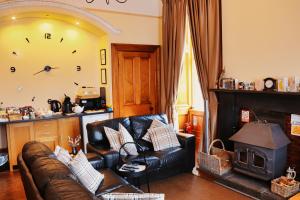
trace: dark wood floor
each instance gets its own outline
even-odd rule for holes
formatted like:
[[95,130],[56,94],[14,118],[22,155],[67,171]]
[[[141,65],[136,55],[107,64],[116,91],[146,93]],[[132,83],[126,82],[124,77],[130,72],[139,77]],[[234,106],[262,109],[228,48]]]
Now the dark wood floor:
[[[165,200],[222,200],[249,200],[249,198],[230,190],[216,184],[212,181],[206,178],[198,177],[194,176],[191,174],[185,173],[163,180],[150,183],[151,192],[161,193],[165,193],[166,197]],[[25,196],[19,172],[10,173],[8,172],[0,172],[0,200],[24,200]],[[146,187],[142,187],[146,192]]]

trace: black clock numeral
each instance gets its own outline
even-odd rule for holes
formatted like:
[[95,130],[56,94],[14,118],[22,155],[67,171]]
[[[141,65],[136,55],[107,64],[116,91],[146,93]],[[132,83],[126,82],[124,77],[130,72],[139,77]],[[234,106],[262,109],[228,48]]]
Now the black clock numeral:
[[75,50],[71,53],[74,54],[78,51],[76,50]]
[[51,33],[45,33],[44,37],[46,38],[44,39],[51,39],[51,35],[52,37]]
[[63,36],[60,41],[60,43],[62,43],[64,39]]
[[29,39],[26,37],[25,40],[26,38],[27,43],[30,43]]
[[16,56],[17,56],[17,53],[14,51],[11,53]]
[[16,68],[15,67],[11,67],[10,70],[12,73],[16,72]]
[[77,66],[76,69],[77,71],[81,71],[81,66]]

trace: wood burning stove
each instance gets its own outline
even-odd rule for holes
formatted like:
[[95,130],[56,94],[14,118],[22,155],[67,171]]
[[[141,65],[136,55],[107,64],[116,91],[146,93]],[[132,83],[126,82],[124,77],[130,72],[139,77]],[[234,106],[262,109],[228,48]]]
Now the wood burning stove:
[[276,178],[280,176],[284,173],[286,167],[287,155],[287,145],[291,142],[284,133],[281,128],[278,124],[257,122],[250,122],[252,123],[245,124],[236,134],[229,138],[234,142],[234,151],[235,153],[233,165],[233,169],[238,172],[260,179],[267,181]]

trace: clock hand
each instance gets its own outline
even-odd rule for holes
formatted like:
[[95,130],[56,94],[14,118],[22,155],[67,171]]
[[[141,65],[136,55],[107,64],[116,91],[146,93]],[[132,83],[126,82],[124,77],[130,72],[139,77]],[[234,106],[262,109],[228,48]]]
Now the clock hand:
[[46,70],[44,69],[40,71],[32,75],[36,75]]
[[47,65],[47,66],[44,67],[44,69],[34,74],[35,75],[36,75],[44,71],[48,72],[52,70],[53,69],[59,69],[56,67],[52,67]]

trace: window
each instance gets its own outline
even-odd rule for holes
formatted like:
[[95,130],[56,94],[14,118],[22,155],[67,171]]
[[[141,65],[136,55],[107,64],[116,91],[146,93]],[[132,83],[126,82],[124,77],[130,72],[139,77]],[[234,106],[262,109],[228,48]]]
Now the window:
[[183,66],[179,82],[177,102],[176,105],[176,110],[178,114],[178,119],[179,129],[183,129],[184,123],[188,121],[188,113],[191,108],[198,111],[204,111],[204,104],[200,85],[197,72],[196,66],[194,60],[192,44],[190,32],[188,22],[187,25],[185,39],[185,46],[183,58]]

